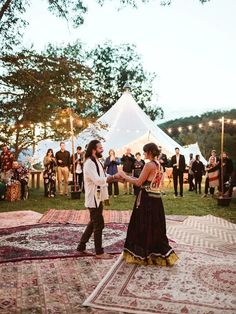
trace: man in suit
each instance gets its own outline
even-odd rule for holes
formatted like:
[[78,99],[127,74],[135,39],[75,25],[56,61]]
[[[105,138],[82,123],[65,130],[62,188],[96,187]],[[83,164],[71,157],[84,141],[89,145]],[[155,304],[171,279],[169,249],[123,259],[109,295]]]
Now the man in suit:
[[175,149],[176,154],[172,156],[171,161],[171,167],[173,167],[173,175],[174,187],[175,197],[179,196],[178,195],[178,191],[177,189],[178,183],[178,179],[179,177],[179,182],[180,196],[183,197],[183,176],[185,169],[185,159],[184,155],[181,155],[177,146]]

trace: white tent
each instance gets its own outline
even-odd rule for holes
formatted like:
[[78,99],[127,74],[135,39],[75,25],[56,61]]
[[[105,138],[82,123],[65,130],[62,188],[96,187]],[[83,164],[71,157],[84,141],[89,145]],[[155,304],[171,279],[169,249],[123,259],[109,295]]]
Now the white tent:
[[[104,156],[106,156],[111,148],[115,150],[117,156],[122,156],[128,146],[131,148],[133,153],[141,152],[144,145],[149,142],[155,142],[158,146],[162,146],[162,151],[170,158],[175,152],[175,147],[179,147],[181,153],[185,155],[186,163],[189,159],[189,153],[197,154],[201,154],[201,159],[205,164],[205,160],[202,156],[197,143],[187,148],[182,147],[155,124],[144,112],[138,105],[128,90],[126,90],[115,104],[101,117],[96,121],[106,127],[98,129],[97,124],[90,126],[81,133],[75,141],[75,146],[79,145],[83,147],[91,140],[94,139],[94,130],[104,139]],[[45,140],[38,144],[36,151],[36,155],[41,161],[41,156],[44,156],[48,148],[53,148],[54,152],[59,149],[59,142],[57,143],[53,141]],[[70,150],[71,145],[69,140],[66,144],[67,149]],[[190,151],[192,147],[194,151]]]
[[[104,138],[104,151],[106,155],[111,148],[115,150],[117,156],[121,156],[125,151],[127,147],[131,148],[132,153],[141,152],[144,145],[149,142],[155,142],[158,146],[162,146],[162,151],[170,158],[175,152],[175,148],[179,147],[181,153],[185,155],[186,161],[189,161],[189,153],[191,152],[195,155],[200,154],[202,162],[206,162],[200,151],[197,143],[191,145],[187,148],[182,147],[168,135],[157,126],[144,112],[138,105],[129,91],[125,91],[116,103],[103,116],[98,119],[98,122],[107,126],[107,128],[97,131],[102,138]],[[95,126],[91,126],[83,131],[80,136],[88,142],[92,139],[91,134]],[[190,151],[192,147],[193,151]]]

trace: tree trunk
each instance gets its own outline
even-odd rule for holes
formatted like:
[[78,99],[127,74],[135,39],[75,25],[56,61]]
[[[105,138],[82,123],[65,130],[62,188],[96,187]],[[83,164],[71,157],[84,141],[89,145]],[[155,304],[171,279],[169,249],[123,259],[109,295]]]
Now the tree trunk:
[[2,19],[5,12],[6,12],[10,5],[12,1],[13,0],[6,0],[5,5],[4,3],[0,11],[0,21]]

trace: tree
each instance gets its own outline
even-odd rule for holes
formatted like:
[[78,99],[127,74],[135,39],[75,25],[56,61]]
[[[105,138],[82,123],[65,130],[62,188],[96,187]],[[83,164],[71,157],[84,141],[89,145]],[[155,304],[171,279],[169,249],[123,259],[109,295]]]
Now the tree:
[[124,85],[127,81],[130,83],[133,95],[140,107],[150,116],[152,120],[163,117],[163,110],[155,104],[152,104],[154,94],[153,87],[153,81],[156,76],[156,74],[145,71],[142,64],[140,55],[136,51],[134,45],[125,44],[117,46],[113,46],[111,42],[107,42],[102,45],[99,45],[88,54],[88,61],[93,70],[93,88],[95,97],[93,102],[92,111],[96,110],[98,115],[100,115],[110,109],[120,96],[122,90]]
[[[231,119],[231,121],[236,119],[236,109],[225,111],[214,110],[216,111],[207,112],[199,116],[192,116],[168,121],[159,125],[163,130],[167,132],[168,128],[172,128],[171,137],[182,145],[186,145],[198,142],[201,151],[203,155],[207,160],[209,157],[209,155],[212,149],[215,149],[220,154],[221,132],[221,123],[217,120],[224,116],[226,117],[225,129],[224,142],[224,150],[228,152],[230,157],[234,160],[236,160],[236,152],[235,148],[236,142],[236,125],[231,123],[227,123],[227,119]],[[208,126],[209,120],[214,122],[212,126]],[[205,127],[199,129],[198,125],[201,124]],[[183,131],[179,132],[178,129],[181,125]],[[192,127],[191,131],[189,131],[188,126],[191,125]]]
[[[0,44],[3,49],[9,50],[13,49],[16,45],[20,43],[21,37],[23,33],[23,29],[27,24],[23,17],[23,15],[32,4],[33,6],[33,0],[2,0],[0,8]],[[73,27],[77,27],[84,23],[84,17],[87,11],[86,0],[47,0],[48,4],[48,10],[53,14],[60,18],[62,18],[73,25]],[[151,0],[120,0],[115,2],[120,7],[130,6],[137,7],[139,3],[147,3]],[[172,1],[170,0],[157,0],[163,5],[170,5]],[[94,0],[102,6],[104,3],[110,0]],[[197,0],[203,3],[211,0]]]
[[[87,66],[83,65],[72,55],[67,57],[53,54],[50,48],[43,54],[39,54],[32,50],[24,50],[16,54],[2,56],[0,59],[0,66],[5,69],[3,74],[0,77],[0,121],[1,127],[0,140],[9,144],[14,144],[16,156],[22,151],[37,141],[48,136],[56,138],[61,138],[65,131],[68,137],[68,122],[60,128],[53,122],[59,118],[65,119],[65,113],[63,110],[69,107],[76,111],[81,110],[92,100],[92,94],[89,86],[91,78],[91,71]],[[36,132],[41,131],[35,139],[35,125],[40,124],[41,128],[36,130]],[[81,124],[77,127],[81,130]]]

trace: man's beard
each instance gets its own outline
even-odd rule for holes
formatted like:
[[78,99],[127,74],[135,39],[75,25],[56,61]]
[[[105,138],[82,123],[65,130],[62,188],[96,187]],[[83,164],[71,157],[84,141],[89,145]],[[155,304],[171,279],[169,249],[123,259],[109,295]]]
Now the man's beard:
[[96,157],[98,158],[102,158],[102,153],[98,152],[96,152]]

